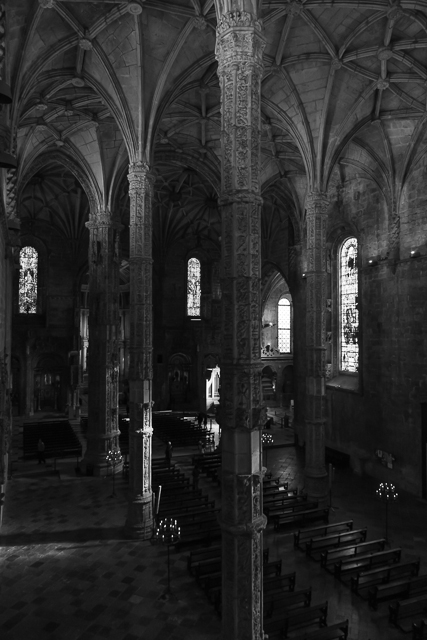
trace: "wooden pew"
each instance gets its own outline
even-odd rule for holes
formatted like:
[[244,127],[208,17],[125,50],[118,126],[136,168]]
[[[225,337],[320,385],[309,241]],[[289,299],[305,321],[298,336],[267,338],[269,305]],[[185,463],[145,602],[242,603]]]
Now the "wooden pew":
[[212,501],[203,503],[186,504],[176,505],[174,507],[164,508],[159,510],[160,517],[174,517],[178,518],[186,516],[190,516],[196,514],[202,515],[203,513],[210,512],[215,510],[215,502],[213,499]]
[[328,626],[324,627],[320,629],[309,632],[304,633],[303,635],[293,636],[292,640],[347,640],[348,634],[348,627],[349,623],[347,619],[345,621]]
[[328,607],[328,602],[326,601],[319,604],[308,607],[304,607],[297,609],[284,610],[281,615],[276,618],[268,618],[264,619],[264,632],[270,634],[279,632],[283,637],[287,637],[289,632],[304,627],[310,626],[314,624],[321,626],[326,626]]
[[199,523],[212,522],[216,523],[218,518],[219,509],[212,508],[204,509],[198,511],[178,512],[171,514],[160,514],[160,518],[166,517],[170,517],[177,520],[177,525],[181,527],[181,531],[185,531],[188,526]]
[[161,503],[176,503],[177,499],[178,501],[183,502],[194,499],[198,497],[205,497],[200,488],[195,490],[191,487],[185,484],[180,491],[169,491],[166,489],[164,493],[162,488]]
[[296,504],[305,505],[314,504],[318,507],[318,503],[309,503],[306,498],[294,495],[289,496],[285,495],[280,498],[280,499],[268,501],[263,500],[263,509],[265,514],[271,517],[275,515],[279,515],[286,509],[291,507]]
[[277,503],[279,504],[286,501],[298,498],[301,500],[307,500],[307,494],[302,494],[298,495],[297,491],[277,491],[271,492],[263,493],[263,501],[264,505],[273,505]]
[[263,479],[263,494],[268,495],[272,493],[276,493],[278,491],[281,493],[292,493],[296,496],[298,492],[298,489],[289,490],[288,486],[288,482],[283,483],[279,483],[275,481],[270,481]]
[[197,583],[204,588],[205,583],[205,579],[217,575],[221,575],[221,559],[220,557],[215,560],[213,560],[209,563],[201,563],[196,567],[195,571],[195,575]]
[[[293,573],[286,574],[276,577],[268,577],[263,579],[263,586],[264,600],[269,597],[273,598],[284,594],[285,591],[294,592],[296,573],[292,572]],[[222,574],[217,574],[209,577],[205,586],[205,591],[210,601],[214,603],[215,609],[219,616],[221,613],[221,596]]]
[[362,543],[350,545],[343,547],[327,549],[321,553],[321,566],[325,568],[332,564],[335,564],[337,561],[358,555],[365,555],[370,552],[374,553],[380,551],[384,550],[386,540],[382,538]]
[[263,576],[265,577],[269,577],[271,576],[276,577],[281,575],[282,565],[282,559],[270,562],[268,562],[263,564]]
[[412,598],[400,600],[389,606],[389,621],[403,631],[408,632],[412,630],[413,619],[416,617],[423,619],[427,616],[427,594],[422,594]]
[[268,577],[263,580],[263,588],[264,598],[269,597],[275,594],[279,594],[284,591],[294,591],[295,585],[296,576],[296,572],[292,572],[290,573],[281,575],[278,577]]
[[354,530],[337,533],[333,533],[325,536],[318,536],[310,539],[306,544],[306,555],[313,556],[317,552],[321,552],[329,548],[335,548],[353,543],[358,544],[366,541],[367,528]]
[[287,515],[289,513],[300,511],[305,511],[318,508],[318,501],[313,501],[309,502],[301,500],[298,498],[293,498],[293,499],[285,501],[282,504],[273,506],[269,510],[270,515],[272,519],[278,518],[283,515]]
[[325,602],[302,609],[289,611],[286,620],[286,624],[284,628],[284,633],[286,637],[289,631],[302,627],[309,626],[316,622],[321,626],[326,626],[327,622],[328,604],[326,600]]
[[364,589],[369,588],[378,584],[383,584],[401,578],[418,576],[420,565],[420,559],[408,563],[396,564],[390,566],[386,566],[366,571],[361,571],[355,576],[351,576],[351,587],[354,592],[359,592]]
[[221,531],[218,523],[216,519],[200,523],[200,525],[195,524],[193,527],[186,526],[182,528],[180,540],[175,543],[174,547],[177,552],[189,546],[200,545],[204,545],[209,546],[212,541],[218,540],[221,536]]
[[353,573],[362,569],[367,570],[375,566],[401,562],[400,561],[401,555],[401,549],[399,548],[382,551],[376,553],[372,553],[367,555],[359,555],[351,558],[339,560],[334,566],[334,575],[338,578],[342,578],[351,573]]
[[217,545],[204,549],[193,550],[187,558],[187,568],[190,574],[194,575],[196,569],[201,563],[208,562],[221,558],[222,550],[221,545]]
[[284,525],[302,522],[302,523],[314,521],[321,519],[328,523],[329,519],[329,508],[315,508],[299,511],[299,510],[286,513],[275,518],[274,527],[275,530],[279,530]]
[[299,530],[294,533],[294,548],[302,547],[302,545],[312,537],[324,536],[335,533],[353,530],[353,519],[341,522],[318,526],[308,529]]
[[309,607],[311,603],[312,590],[310,586],[309,588],[286,593],[282,592],[281,594],[264,594],[263,603],[263,611],[264,617],[273,617],[274,612],[292,608],[305,607]]
[[416,595],[420,595],[427,592],[427,574],[413,578],[408,578],[396,581],[392,581],[386,584],[374,586],[369,592],[368,597],[368,601],[369,605],[372,609],[376,610],[379,603],[389,600],[399,598],[409,598]]

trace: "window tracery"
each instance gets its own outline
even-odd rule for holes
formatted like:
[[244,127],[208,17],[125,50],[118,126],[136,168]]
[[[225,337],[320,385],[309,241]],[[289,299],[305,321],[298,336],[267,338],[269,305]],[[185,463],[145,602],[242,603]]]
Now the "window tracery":
[[340,311],[340,370],[349,373],[357,373],[359,365],[359,324],[358,301],[358,270],[357,265],[358,247],[357,240],[354,236],[345,240],[341,247],[339,257],[340,273],[339,271]]
[[20,254],[19,287],[19,313],[33,314],[37,313],[37,287],[38,265],[38,253],[32,246],[27,246],[21,249]]
[[200,316],[201,286],[201,262],[196,258],[189,258],[187,265],[187,316]]
[[278,348],[280,353],[291,353],[291,302],[286,298],[281,298],[278,303]]

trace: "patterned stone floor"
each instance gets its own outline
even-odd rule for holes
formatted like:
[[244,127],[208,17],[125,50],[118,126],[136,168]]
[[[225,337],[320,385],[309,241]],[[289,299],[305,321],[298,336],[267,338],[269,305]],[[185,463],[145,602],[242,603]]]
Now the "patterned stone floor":
[[[58,462],[59,476],[53,472],[53,467],[38,466],[36,462],[15,462],[13,477],[9,483],[0,538],[0,640],[95,640],[107,638],[114,640],[216,640],[220,638],[220,623],[204,596],[186,570],[187,553],[171,554],[172,597],[166,601],[160,599],[167,583],[166,550],[146,542],[127,541],[123,536],[126,508],[127,485],[119,474],[116,478],[116,497],[111,497],[113,480],[75,476],[73,461]],[[270,559],[283,558],[283,572],[297,570],[297,588],[313,585],[313,603],[329,600],[329,623],[348,618],[350,622],[349,640],[402,640],[406,636],[387,624],[387,604],[372,614],[366,603],[299,551],[293,551],[291,532],[276,534],[269,525],[264,535],[264,546],[270,548]],[[370,539],[384,535],[384,508],[375,499],[376,482],[368,478],[361,478],[348,471],[337,471],[332,492],[333,511],[331,521],[353,518],[357,527],[367,525]],[[427,573],[427,504],[404,493],[390,511],[390,534],[392,546],[402,546],[402,556],[406,559],[422,558],[421,573]],[[303,487],[303,452],[290,445],[268,451],[268,468],[293,486]],[[190,451],[175,450],[175,461],[184,471],[190,472]],[[218,488],[202,478],[199,485],[218,499]],[[155,455],[161,455],[163,444],[155,447]]]

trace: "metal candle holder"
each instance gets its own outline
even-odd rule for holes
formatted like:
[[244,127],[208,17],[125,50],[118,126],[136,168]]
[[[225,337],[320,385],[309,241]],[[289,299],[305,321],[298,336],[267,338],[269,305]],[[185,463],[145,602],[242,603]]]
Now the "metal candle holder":
[[388,509],[390,502],[397,501],[398,495],[394,485],[390,483],[381,483],[376,491],[377,498],[385,503],[386,511],[386,515],[385,538],[388,543]]
[[164,518],[158,522],[154,533],[153,540],[154,543],[162,544],[167,546],[167,588],[160,598],[167,599],[171,593],[170,584],[170,545],[176,543],[181,537],[180,527],[179,527],[176,519],[170,518]]
[[112,494],[111,497],[115,496],[115,469],[116,465],[122,461],[122,456],[120,450],[114,449],[115,450],[110,450],[106,456],[106,460],[108,464],[112,466],[113,482]]

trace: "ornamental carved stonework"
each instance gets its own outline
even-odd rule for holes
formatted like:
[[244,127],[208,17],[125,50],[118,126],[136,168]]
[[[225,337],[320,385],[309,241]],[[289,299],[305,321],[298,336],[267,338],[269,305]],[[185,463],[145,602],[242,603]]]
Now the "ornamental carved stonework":
[[17,218],[17,169],[8,169],[6,176],[6,209],[8,218]]
[[5,7],[4,3],[0,3],[0,77],[3,77],[3,66],[5,58],[5,22],[6,20]]

